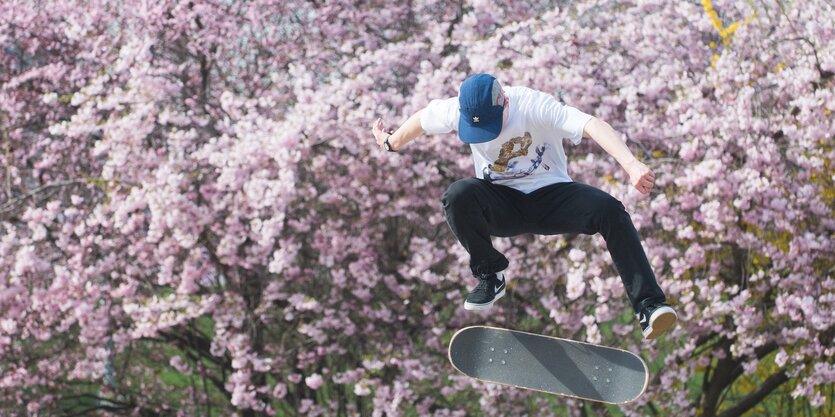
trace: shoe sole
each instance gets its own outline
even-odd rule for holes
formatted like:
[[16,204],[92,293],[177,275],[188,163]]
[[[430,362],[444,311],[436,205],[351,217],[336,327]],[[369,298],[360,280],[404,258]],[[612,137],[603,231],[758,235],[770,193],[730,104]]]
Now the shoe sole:
[[670,307],[661,307],[651,315],[649,326],[643,332],[646,339],[655,339],[662,335],[674,325],[677,320],[677,316],[674,310]]
[[465,301],[464,306],[465,310],[474,311],[480,311],[487,310],[492,307],[493,303],[505,295],[505,289],[503,289],[493,297],[495,298],[489,302],[481,304],[471,303]]

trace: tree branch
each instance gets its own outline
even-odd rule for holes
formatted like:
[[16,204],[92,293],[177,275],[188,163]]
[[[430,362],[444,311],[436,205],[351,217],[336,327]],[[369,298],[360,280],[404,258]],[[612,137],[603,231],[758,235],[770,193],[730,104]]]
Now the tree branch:
[[8,134],[5,126],[9,125],[8,117],[6,113],[0,113],[0,140],[3,144],[3,151],[5,155],[5,178],[4,189],[7,199],[12,199],[11,182],[11,173],[10,164],[11,154],[9,148]]
[[40,193],[47,191],[53,188],[58,188],[67,186],[87,183],[83,180],[76,179],[76,180],[61,181],[48,184],[39,187],[25,194],[12,199],[0,207],[0,214],[13,210],[16,206]]
[[59,397],[62,401],[87,399],[95,401],[100,403],[104,402],[112,404],[114,406],[118,406],[122,408],[131,408],[135,406],[135,404],[128,402],[121,401],[102,397],[94,394],[88,393],[83,393],[81,394],[71,395]]
[[777,373],[772,375],[764,381],[758,390],[753,392],[742,399],[729,409],[718,415],[718,417],[739,417],[759,403],[772,392],[789,379],[788,375],[782,370]]

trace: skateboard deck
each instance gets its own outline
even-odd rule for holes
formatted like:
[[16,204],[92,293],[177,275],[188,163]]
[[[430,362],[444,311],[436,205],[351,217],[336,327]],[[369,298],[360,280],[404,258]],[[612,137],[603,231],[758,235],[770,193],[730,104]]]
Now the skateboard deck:
[[636,400],[646,389],[649,379],[647,364],[638,356],[625,350],[524,332],[484,326],[474,326],[462,329],[455,333],[449,345],[449,359],[453,366],[464,375],[480,380],[586,400],[617,404],[627,403]]

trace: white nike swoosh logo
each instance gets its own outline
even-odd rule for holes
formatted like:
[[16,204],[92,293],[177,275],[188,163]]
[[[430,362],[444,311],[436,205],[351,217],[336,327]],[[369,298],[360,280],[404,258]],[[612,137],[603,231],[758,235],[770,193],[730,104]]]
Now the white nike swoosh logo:
[[502,289],[504,288],[504,284],[502,284],[494,288],[494,292],[497,293]]
[[645,316],[644,315],[640,321],[641,324],[642,322],[642,324],[647,322],[647,317]]

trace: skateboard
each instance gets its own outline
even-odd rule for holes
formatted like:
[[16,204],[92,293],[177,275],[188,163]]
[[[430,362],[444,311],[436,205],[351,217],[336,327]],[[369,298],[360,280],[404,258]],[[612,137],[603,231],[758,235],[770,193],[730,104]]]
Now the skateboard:
[[647,365],[639,356],[625,350],[524,332],[485,326],[474,326],[459,330],[454,334],[449,347],[449,359],[453,366],[464,375],[480,380],[580,399],[615,404],[623,404],[636,400],[647,388],[649,377]]

